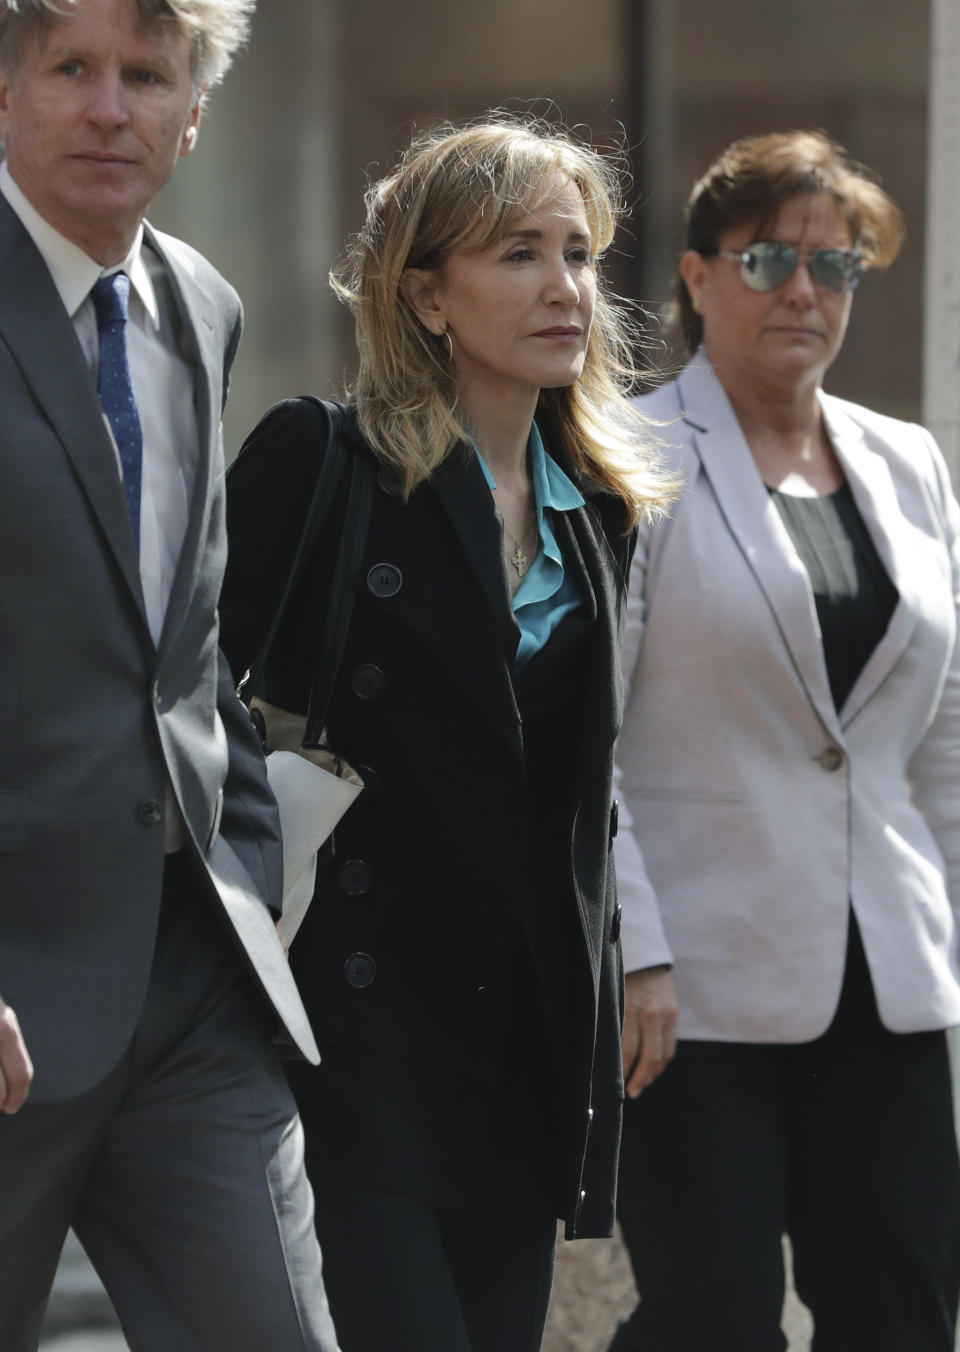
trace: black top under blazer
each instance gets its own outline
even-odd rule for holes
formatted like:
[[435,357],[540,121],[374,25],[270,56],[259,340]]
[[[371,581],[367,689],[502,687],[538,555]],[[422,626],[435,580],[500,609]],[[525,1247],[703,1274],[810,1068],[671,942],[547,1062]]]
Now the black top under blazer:
[[[619,1044],[622,980],[613,860],[612,758],[622,710],[618,641],[632,546],[621,502],[574,471],[542,423],[549,451],[584,494],[585,506],[558,516],[558,539],[586,600],[515,681],[512,675],[517,638],[494,504],[475,456],[459,449],[404,503],[397,480],[379,468],[363,566],[350,581],[357,600],[327,723],[331,744],[361,772],[367,787],[336,832],[335,857],[322,867],[317,895],[292,948],[291,960],[324,1057],[320,1070],[296,1069],[292,1078],[307,1129],[308,1158],[314,1185],[397,1191],[452,1209],[510,1203],[502,1155],[556,1160],[551,1192],[569,1238],[611,1233],[623,1089]],[[256,655],[289,569],[324,451],[325,421],[313,402],[292,400],[271,408],[248,440],[228,478],[229,562],[221,606],[222,644],[238,680]],[[263,682],[266,699],[303,713],[338,541],[334,524],[325,530],[278,631]],[[371,456],[348,409],[345,436],[350,453]],[[342,521],[344,503],[336,503],[329,521]]]

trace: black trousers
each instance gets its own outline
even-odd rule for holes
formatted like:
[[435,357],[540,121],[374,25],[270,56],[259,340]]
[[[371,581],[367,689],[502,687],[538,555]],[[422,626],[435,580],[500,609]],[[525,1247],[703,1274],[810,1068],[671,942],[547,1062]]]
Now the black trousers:
[[610,1352],[779,1352],[787,1345],[779,1327],[784,1290],[781,1234],[791,1235],[797,1291],[814,1315],[814,1352],[953,1352],[960,1279],[960,1178],[946,1040],[943,1033],[892,1034],[880,1024],[859,932],[851,915],[847,969],[838,1011],[827,1033],[812,1042],[793,1046],[682,1042],[672,1066],[639,1099],[627,1105],[621,1160],[619,1214],[641,1301],[610,1344]]
[[556,1221],[541,1208],[475,1216],[439,1212],[417,1198],[344,1189],[316,1193],[316,1225],[324,1255],[324,1279],[342,1352],[540,1352],[554,1268]]

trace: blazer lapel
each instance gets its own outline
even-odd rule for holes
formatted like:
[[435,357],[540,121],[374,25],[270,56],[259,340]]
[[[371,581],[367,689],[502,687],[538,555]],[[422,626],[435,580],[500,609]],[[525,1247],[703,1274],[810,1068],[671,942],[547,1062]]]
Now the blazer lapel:
[[823,410],[832,444],[844,471],[858,509],[899,598],[886,631],[863,668],[842,708],[842,723],[848,724],[876,691],[907,648],[922,608],[919,593],[922,583],[917,546],[900,506],[886,460],[867,445],[861,427],[828,396],[822,396]]
[[162,258],[171,287],[178,324],[177,344],[181,355],[193,369],[198,435],[198,462],[186,530],[168,603],[159,646],[162,653],[168,651],[182,625],[199,582],[204,555],[203,543],[208,537],[211,507],[216,495],[216,477],[221,469],[221,456],[217,453],[220,422],[220,396],[223,362],[218,316],[212,303],[196,284],[186,263],[171,249],[164,248],[154,231],[146,225],[146,242]]
[[9,348],[68,457],[146,626],[146,618],[134,539],[123,495],[117,456],[106,427],[94,383],[72,325],[41,256],[6,201],[0,195],[0,336]]
[[771,609],[793,667],[824,726],[835,737],[840,737],[840,727],[829,684],[814,597],[807,573],[760,476],[733,409],[705,354],[700,352],[682,374],[677,384],[685,421],[691,425],[693,441],[726,523]]

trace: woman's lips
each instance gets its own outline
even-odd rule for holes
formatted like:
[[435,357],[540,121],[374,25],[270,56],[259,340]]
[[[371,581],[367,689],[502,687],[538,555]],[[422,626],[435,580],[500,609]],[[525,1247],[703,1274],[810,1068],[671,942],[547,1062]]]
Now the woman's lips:
[[532,336],[558,342],[571,342],[580,337],[582,330],[575,326],[557,326],[535,332]]

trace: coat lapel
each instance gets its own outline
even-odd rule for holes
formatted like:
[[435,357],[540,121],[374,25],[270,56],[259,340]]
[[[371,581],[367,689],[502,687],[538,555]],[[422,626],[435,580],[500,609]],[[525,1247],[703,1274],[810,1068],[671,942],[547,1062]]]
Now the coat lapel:
[[677,380],[684,420],[691,425],[693,441],[726,523],[771,609],[792,664],[813,707],[831,736],[840,737],[840,727],[829,684],[814,597],[807,573],[759,473],[727,395],[702,351]]
[[[519,634],[510,603],[498,520],[482,471],[473,455],[456,450],[405,505],[389,492],[387,496],[395,506],[384,509],[382,528],[376,530],[377,545],[402,572],[404,585],[390,604],[393,617],[415,634],[507,743],[516,757],[522,759],[522,735],[511,675]],[[453,532],[437,531],[437,510]],[[457,557],[450,556],[453,543]],[[431,597],[429,610],[423,603]]]
[[124,499],[116,454],[106,427],[90,371],[72,325],[41,256],[6,201],[0,195],[0,336],[9,348],[66,453],[146,626],[146,618],[134,539]]
[[832,444],[843,468],[858,509],[891,581],[898,591],[899,599],[885,633],[861,671],[842,708],[842,722],[847,725],[873,695],[906,651],[922,608],[919,592],[923,584],[920,555],[908,523],[899,504],[887,461],[867,445],[862,428],[829,397],[822,398],[824,414]]
[[462,546],[469,565],[477,579],[491,611],[504,656],[512,663],[519,638],[519,631],[513,616],[503,555],[501,528],[489,489],[476,457],[466,448],[456,450],[431,477],[430,485],[438,498]]
[[[597,510],[588,499],[586,506],[567,513],[557,514],[557,535],[564,553],[564,559],[585,582],[585,617],[592,622],[587,692],[584,699],[582,743],[584,757],[589,765],[594,765],[599,751],[613,744],[619,731],[621,700],[621,665],[619,659],[619,633],[620,609],[623,598],[622,584],[618,580],[618,568],[604,532]],[[616,689],[609,689],[612,678]]]

